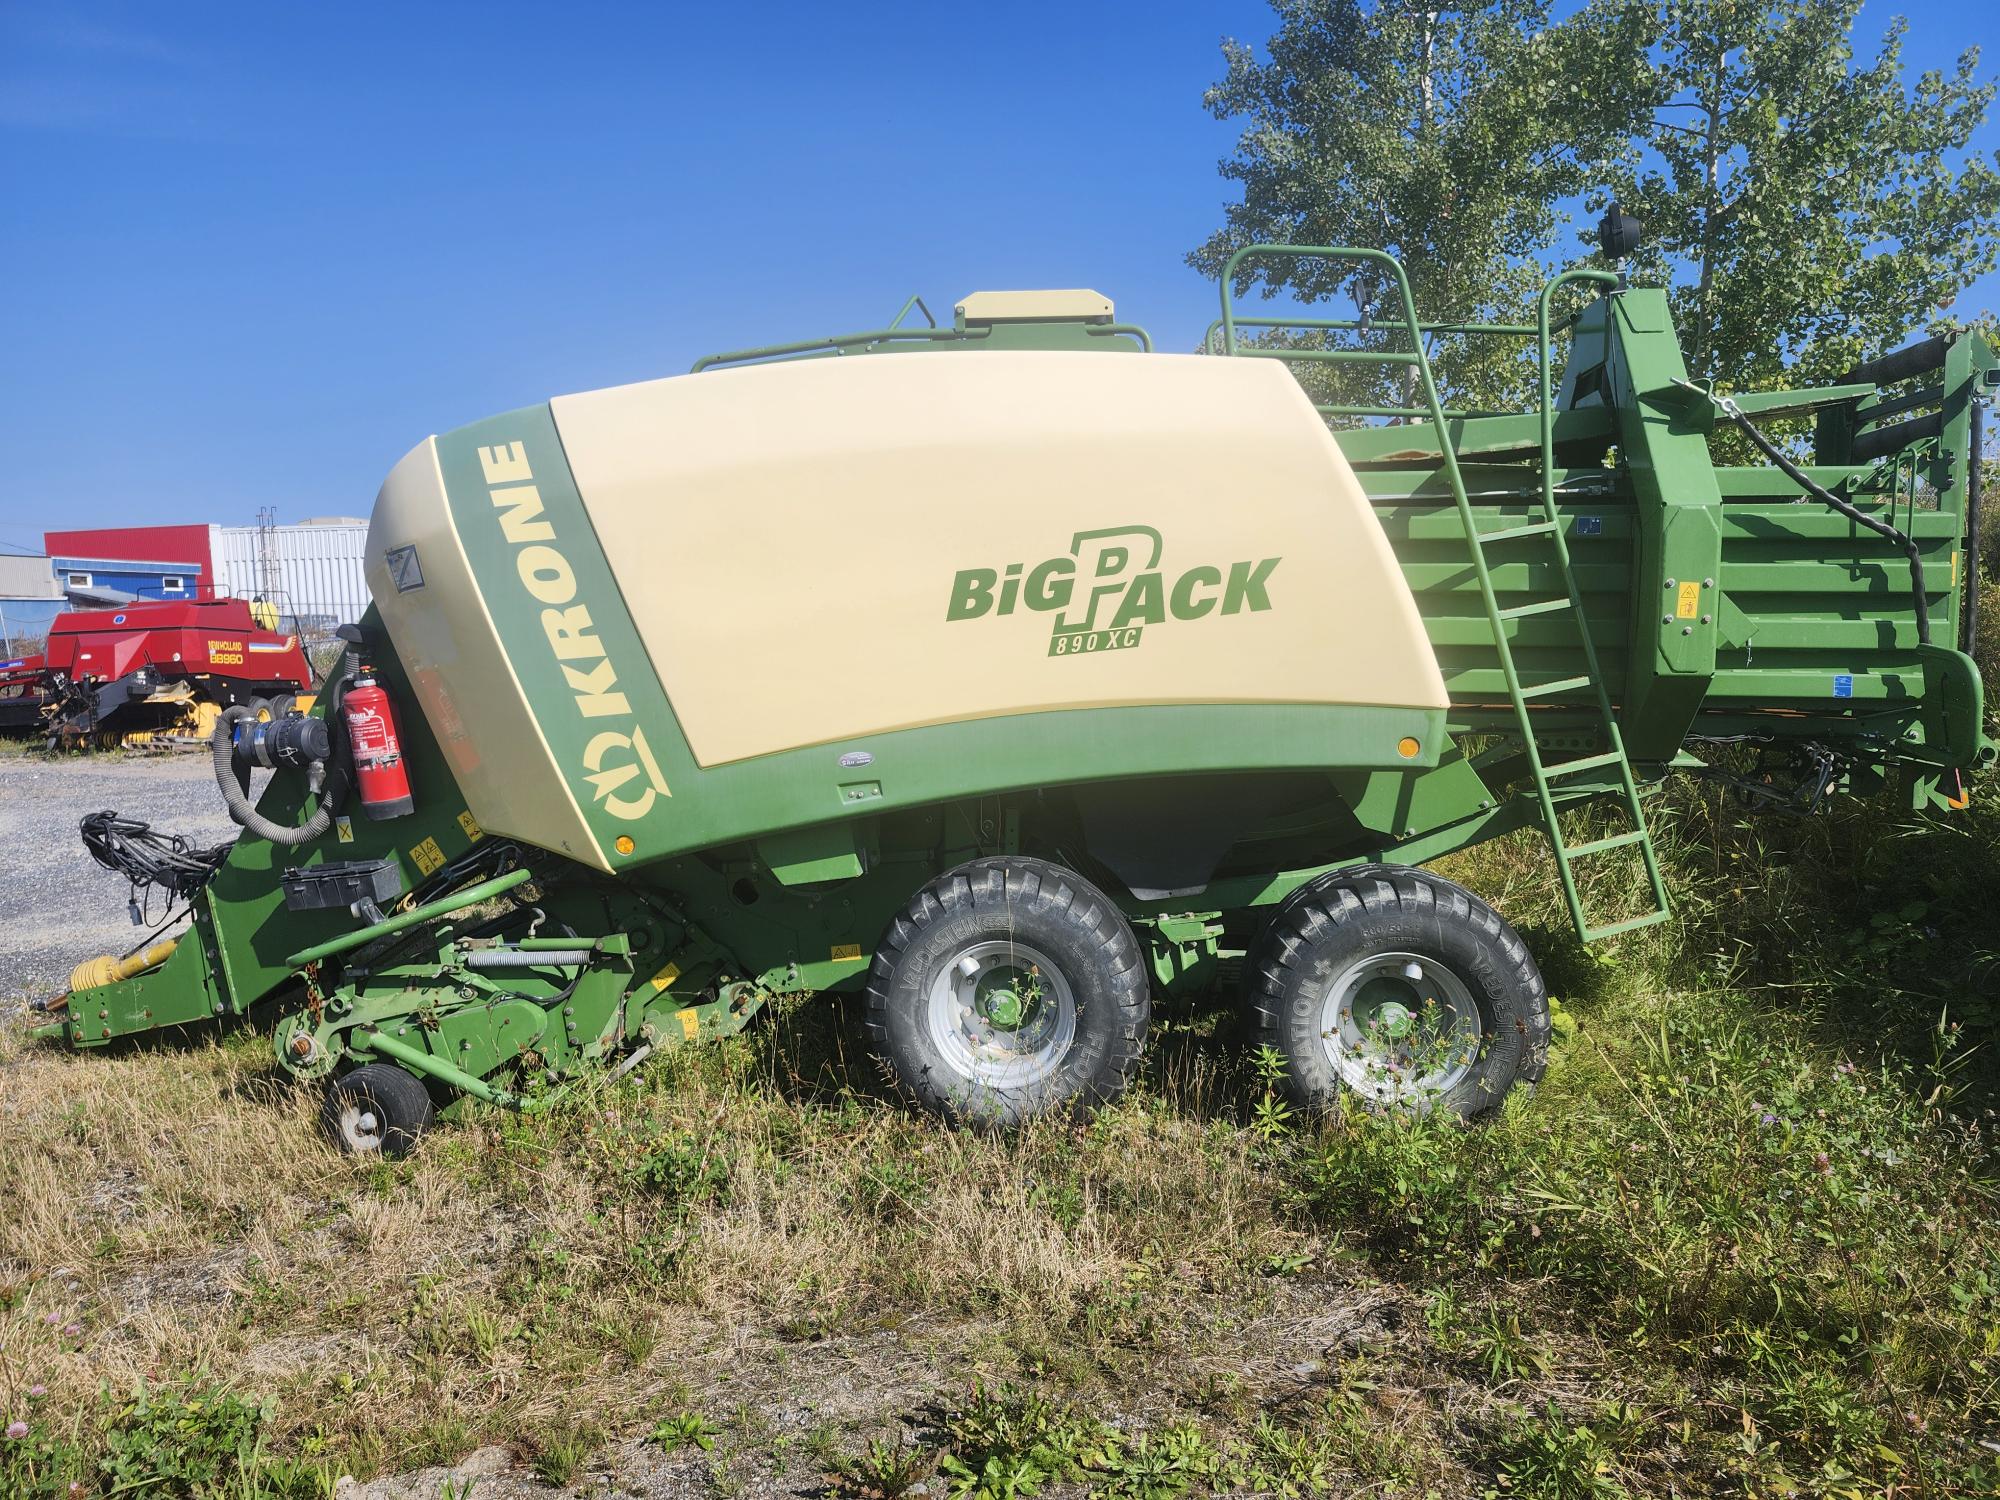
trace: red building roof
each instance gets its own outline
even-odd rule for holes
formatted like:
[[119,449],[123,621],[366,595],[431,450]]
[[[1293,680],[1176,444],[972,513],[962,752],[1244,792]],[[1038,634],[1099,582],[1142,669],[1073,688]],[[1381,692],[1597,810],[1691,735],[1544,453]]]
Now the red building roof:
[[52,558],[175,563],[199,571],[206,580],[213,576],[208,525],[193,524],[50,531],[44,533],[45,551]]

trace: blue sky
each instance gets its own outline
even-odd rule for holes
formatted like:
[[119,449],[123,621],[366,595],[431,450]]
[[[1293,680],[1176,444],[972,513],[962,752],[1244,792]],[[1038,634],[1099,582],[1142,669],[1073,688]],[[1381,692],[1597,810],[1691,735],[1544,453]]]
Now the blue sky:
[[[37,548],[45,526],[247,520],[268,503],[285,519],[366,511],[387,468],[425,434],[559,393],[679,372],[705,351],[878,325],[915,291],[946,317],[956,296],[979,287],[1092,285],[1169,347],[1189,348],[1212,313],[1214,293],[1181,258],[1216,225],[1227,187],[1214,173],[1234,134],[1200,107],[1225,34],[1260,41],[1272,28],[1264,0],[985,5],[379,5],[61,5],[0,2],[0,271],[7,289],[0,345],[0,548]],[[1986,0],[1869,0],[1863,52],[1892,13],[1911,17],[1910,69],[1945,65],[1969,42],[1987,44],[1986,72],[2000,66],[2000,9]],[[1966,300],[2000,304],[2000,276]]]

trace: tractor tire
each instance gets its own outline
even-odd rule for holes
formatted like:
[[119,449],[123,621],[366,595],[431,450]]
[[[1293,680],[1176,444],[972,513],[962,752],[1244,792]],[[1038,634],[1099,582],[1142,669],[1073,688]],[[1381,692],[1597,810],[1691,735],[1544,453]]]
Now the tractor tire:
[[321,1113],[321,1128],[344,1154],[396,1158],[405,1156],[434,1121],[434,1108],[425,1084],[401,1067],[373,1062],[337,1078],[329,1088]]
[[1278,907],[1253,950],[1244,978],[1250,1042],[1274,1049],[1284,1061],[1283,1092],[1297,1107],[1325,1111],[1349,1093],[1371,1107],[1449,1113],[1468,1120],[1496,1109],[1513,1087],[1531,1087],[1543,1075],[1551,1032],[1546,986],[1524,942],[1504,919],[1464,888],[1427,872],[1397,865],[1332,872],[1299,888]]
[[1058,1110],[1083,1111],[1120,1093],[1129,1081],[1143,1049],[1150,1008],[1150,979],[1145,955],[1124,915],[1105,894],[1073,871],[1040,859],[1012,856],[976,860],[949,871],[921,890],[880,939],[869,974],[865,1026],[871,1045],[904,1096],[948,1118],[967,1123],[1015,1125]]

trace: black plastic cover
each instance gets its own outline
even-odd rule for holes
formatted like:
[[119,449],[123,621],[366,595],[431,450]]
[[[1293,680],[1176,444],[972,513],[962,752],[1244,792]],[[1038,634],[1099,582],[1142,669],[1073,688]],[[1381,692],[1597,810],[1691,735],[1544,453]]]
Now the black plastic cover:
[[401,895],[405,889],[400,865],[393,859],[339,862],[286,869],[280,877],[287,910],[294,911],[350,908],[364,902],[379,904]]

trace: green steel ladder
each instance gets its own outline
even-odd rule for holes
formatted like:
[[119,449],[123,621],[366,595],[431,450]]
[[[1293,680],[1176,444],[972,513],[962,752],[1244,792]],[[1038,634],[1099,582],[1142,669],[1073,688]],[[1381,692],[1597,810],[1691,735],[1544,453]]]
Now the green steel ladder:
[[[1662,922],[1669,914],[1668,896],[1636,782],[1584,615],[1583,604],[1555,497],[1550,307],[1552,295],[1566,283],[1588,281],[1616,286],[1620,279],[1609,271],[1571,270],[1552,278],[1540,293],[1536,328],[1540,377],[1541,519],[1482,533],[1461,475],[1454,446],[1423,342],[1425,331],[1526,334],[1531,330],[1492,325],[1420,324],[1405,273],[1393,255],[1369,248],[1255,245],[1234,252],[1220,274],[1224,354],[1350,364],[1405,365],[1417,370],[1425,407],[1321,406],[1323,413],[1429,416],[1464,533],[1544,828],[1555,859],[1568,909],[1581,939],[1588,942]],[[1239,263],[1250,257],[1322,258],[1377,265],[1394,278],[1409,351],[1239,348],[1232,292]],[[1645,871],[1653,905],[1644,912],[1593,926],[1585,913],[1575,874],[1577,861],[1627,848],[1637,851]],[[1512,620],[1567,611],[1583,651],[1584,676],[1523,684],[1505,628]],[[1566,589],[1562,596],[1503,606],[1499,602],[1485,550],[1489,545],[1546,539]],[[1590,688],[1597,734],[1607,749],[1566,760],[1545,761],[1532,721],[1530,703]],[[1557,808],[1613,789],[1631,826],[1623,831],[1575,844],[1565,843]],[[1576,783],[1570,779],[1615,771],[1615,785]],[[1310,326],[1329,328],[1366,327],[1343,320],[1316,320]]]

